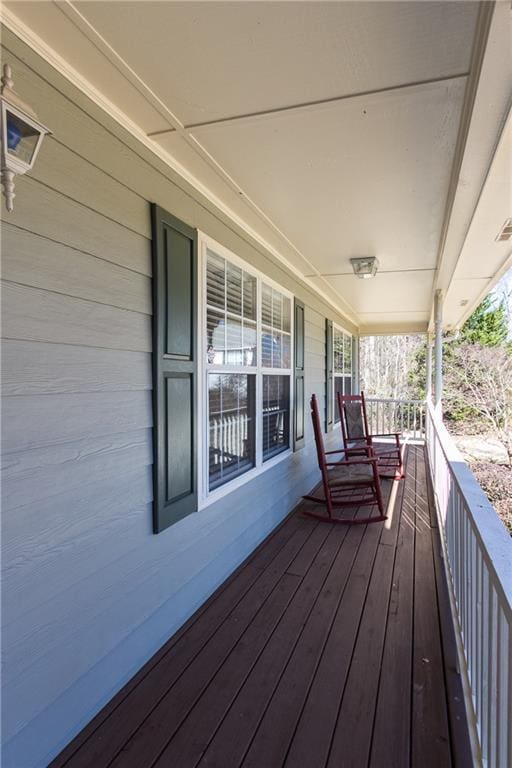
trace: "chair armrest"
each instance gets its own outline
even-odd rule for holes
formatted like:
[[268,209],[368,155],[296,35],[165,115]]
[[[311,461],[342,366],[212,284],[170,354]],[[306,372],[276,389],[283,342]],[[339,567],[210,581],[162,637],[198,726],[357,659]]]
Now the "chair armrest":
[[372,433],[371,438],[377,437],[392,437],[399,438],[401,434],[402,433],[393,432],[395,433]]

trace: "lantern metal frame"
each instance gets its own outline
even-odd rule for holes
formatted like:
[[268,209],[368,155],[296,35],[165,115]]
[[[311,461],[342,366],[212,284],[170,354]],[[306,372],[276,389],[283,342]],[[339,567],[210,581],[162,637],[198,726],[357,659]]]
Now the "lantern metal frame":
[[[22,175],[31,170],[34,164],[45,136],[52,133],[49,129],[39,121],[34,111],[20,99],[14,90],[10,66],[6,63],[3,68],[2,85],[0,96],[0,141],[1,163],[1,181],[6,202],[7,211],[12,213],[14,206],[14,179],[16,175]],[[38,136],[28,162],[8,149],[8,125],[9,115],[15,117],[20,123],[28,128],[34,137]]]

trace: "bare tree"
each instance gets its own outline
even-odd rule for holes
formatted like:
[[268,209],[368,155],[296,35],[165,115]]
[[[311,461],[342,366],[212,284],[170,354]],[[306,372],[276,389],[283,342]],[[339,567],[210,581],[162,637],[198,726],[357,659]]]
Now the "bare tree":
[[410,373],[415,354],[424,341],[424,337],[419,335],[372,336],[360,338],[360,363],[361,387],[366,394],[378,397],[397,399],[404,399],[410,397]]
[[483,421],[505,446],[509,459],[509,463],[512,467],[512,354],[506,346],[489,347],[468,343],[455,348],[446,363],[445,380],[445,407],[448,411],[475,415]]

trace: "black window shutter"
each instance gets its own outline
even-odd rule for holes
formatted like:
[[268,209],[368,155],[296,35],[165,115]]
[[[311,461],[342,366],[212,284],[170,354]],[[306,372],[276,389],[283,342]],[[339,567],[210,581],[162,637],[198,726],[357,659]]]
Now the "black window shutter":
[[294,309],[294,340],[295,338],[294,374],[294,451],[301,449],[304,445],[305,427],[305,412],[304,407],[305,385],[305,362],[304,339],[305,330],[304,321],[304,304],[295,298]]
[[154,532],[158,533],[197,509],[197,493],[195,427],[195,412],[197,377],[196,325],[197,240],[195,231],[157,206],[152,204],[153,252],[153,344],[154,488],[153,520]]
[[326,345],[326,373],[325,377],[326,381],[325,404],[325,431],[328,432],[332,430],[333,426],[334,407],[333,398],[333,324],[331,320],[326,319],[326,329],[325,333]]

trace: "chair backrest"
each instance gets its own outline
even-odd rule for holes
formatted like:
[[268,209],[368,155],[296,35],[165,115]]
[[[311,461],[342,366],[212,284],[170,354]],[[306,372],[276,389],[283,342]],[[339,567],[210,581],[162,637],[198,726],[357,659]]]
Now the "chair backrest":
[[364,393],[357,395],[343,395],[338,391],[337,396],[344,446],[346,447],[350,441],[359,440],[368,440],[369,434],[366,412]]
[[316,394],[313,394],[310,401],[311,409],[311,413],[318,461],[319,467],[322,472],[326,469],[325,449],[324,445],[322,429],[319,411],[318,400]]

